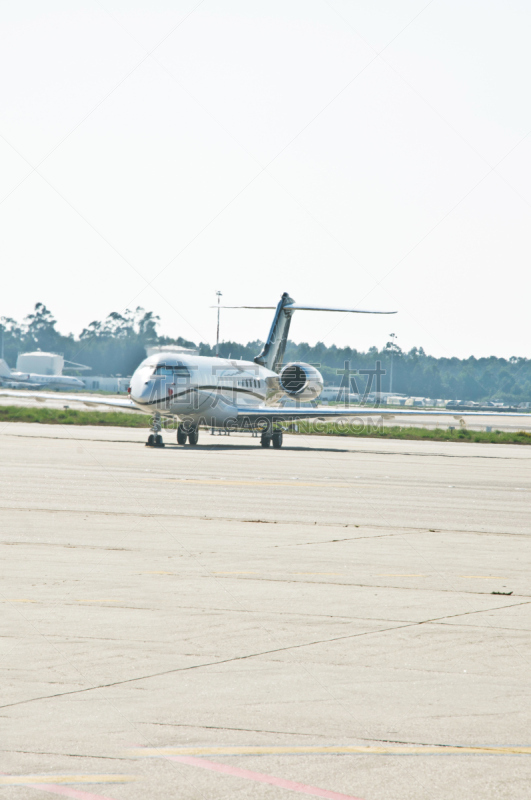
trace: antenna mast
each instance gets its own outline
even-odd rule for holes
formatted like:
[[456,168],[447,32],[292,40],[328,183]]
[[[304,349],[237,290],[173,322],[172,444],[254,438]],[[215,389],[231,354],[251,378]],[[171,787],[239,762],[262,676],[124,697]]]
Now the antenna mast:
[[217,312],[217,326],[216,349],[216,357],[219,357],[219,343],[220,321],[220,299],[222,295],[221,291],[217,291],[216,294],[218,299]]
[[396,334],[394,333],[389,334],[391,341],[390,340],[391,350],[391,362],[390,379],[389,392],[392,393],[393,377],[393,373],[394,353]]

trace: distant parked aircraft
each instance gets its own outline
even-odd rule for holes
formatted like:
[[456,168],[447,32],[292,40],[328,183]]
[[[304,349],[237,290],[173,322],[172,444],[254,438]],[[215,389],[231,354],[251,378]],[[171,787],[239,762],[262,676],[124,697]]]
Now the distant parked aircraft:
[[0,381],[2,385],[17,388],[37,389],[41,388],[52,389],[67,389],[69,388],[82,389],[86,388],[84,384],[80,379],[74,377],[59,375],[43,375],[32,373],[25,373],[12,370],[10,368],[4,359],[0,359]]

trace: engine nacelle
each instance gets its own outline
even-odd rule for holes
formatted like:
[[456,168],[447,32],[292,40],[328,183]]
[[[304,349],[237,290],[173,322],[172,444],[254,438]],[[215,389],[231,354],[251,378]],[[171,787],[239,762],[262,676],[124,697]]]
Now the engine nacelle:
[[281,371],[279,375],[279,385],[282,391],[290,397],[303,401],[309,401],[317,399],[321,394],[323,387],[323,378],[319,371],[310,365],[304,363],[294,362],[286,365]]

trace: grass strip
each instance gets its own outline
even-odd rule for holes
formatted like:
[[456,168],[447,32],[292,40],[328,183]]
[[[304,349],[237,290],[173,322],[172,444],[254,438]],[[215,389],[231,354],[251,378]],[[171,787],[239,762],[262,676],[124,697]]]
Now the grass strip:
[[135,413],[116,411],[88,411],[73,409],[36,408],[32,407],[20,407],[19,406],[0,406],[0,422],[19,422],[49,424],[105,426],[143,428],[150,428],[151,418],[139,412]]
[[343,424],[336,422],[321,422],[301,421],[296,424],[291,422],[287,432],[302,435],[329,435],[368,438],[414,440],[512,444],[518,444],[531,445],[531,432],[521,431],[516,432],[495,430],[491,431],[484,431],[470,430],[466,428],[439,428],[431,429],[409,426],[405,427],[399,426],[378,426],[367,424]]

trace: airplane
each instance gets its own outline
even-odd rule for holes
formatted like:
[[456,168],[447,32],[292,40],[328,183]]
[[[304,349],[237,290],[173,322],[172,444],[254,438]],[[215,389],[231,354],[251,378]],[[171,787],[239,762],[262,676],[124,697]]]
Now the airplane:
[[[274,319],[263,349],[252,362],[218,357],[191,356],[175,353],[157,353],[146,358],[134,372],[128,389],[129,397],[124,399],[83,396],[74,399],[87,405],[106,405],[144,412],[153,418],[146,446],[164,447],[162,435],[162,417],[178,420],[177,444],[197,445],[200,426],[229,432],[239,430],[259,432],[261,447],[281,448],[283,443],[283,423],[304,420],[330,420],[344,418],[378,417],[388,419],[402,416],[448,416],[461,420],[465,417],[492,416],[492,412],[457,412],[370,408],[316,407],[323,390],[323,377],[314,366],[301,362],[283,363],[291,321],[295,310],[388,314],[397,313],[393,311],[374,311],[356,308],[329,307],[296,303],[287,293],[283,293],[278,306],[223,306],[229,308],[275,309]],[[310,401],[313,405],[290,407],[281,405],[287,398],[302,402]],[[46,395],[40,392],[37,399],[61,399],[59,395]],[[504,413],[504,417],[524,415]],[[71,402],[73,396],[64,396]]]
[[44,375],[32,373],[25,373],[12,370],[8,365],[5,360],[0,358],[0,381],[2,385],[14,386],[16,388],[23,386],[29,389],[47,388],[50,389],[71,389],[69,388],[82,389],[86,388],[83,381],[75,377],[59,375]]
[[319,399],[321,401],[344,403],[351,402],[357,402],[359,399],[359,395],[350,391],[345,387],[335,386],[325,386],[320,394]]
[[343,403],[353,402],[356,403],[362,400],[366,402],[376,402],[387,401],[387,398],[392,397],[404,398],[408,395],[392,392],[385,392],[381,391],[375,392],[370,392],[366,395],[348,391],[344,386],[329,386],[324,387],[320,396],[320,401],[325,401]]

